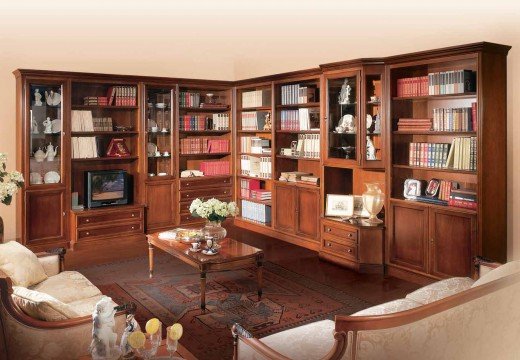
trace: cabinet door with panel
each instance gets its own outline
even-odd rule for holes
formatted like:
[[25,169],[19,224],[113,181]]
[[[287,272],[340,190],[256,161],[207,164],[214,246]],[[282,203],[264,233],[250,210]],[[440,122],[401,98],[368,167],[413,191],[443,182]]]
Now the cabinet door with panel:
[[476,216],[442,209],[429,209],[430,252],[429,271],[431,275],[440,277],[471,276],[473,271],[472,260],[476,255]]
[[33,190],[25,192],[25,205],[24,203],[25,218],[30,220],[24,223],[24,234],[23,238],[28,246],[36,250],[45,249],[47,244],[52,244],[52,246],[63,245],[67,241],[65,236],[66,232],[64,219],[65,211],[64,205],[65,193],[64,189],[60,189]]
[[390,263],[395,264],[426,273],[428,270],[428,249],[427,245],[428,239],[428,208],[414,204],[391,202],[392,224],[389,236],[389,259]]
[[297,205],[296,192],[297,190],[295,186],[276,183],[274,185],[274,199],[273,206],[275,207],[274,228],[278,230],[289,232],[294,232],[296,228],[296,211]]
[[297,198],[296,219],[297,223],[296,232],[299,235],[312,239],[317,239],[319,231],[319,212],[320,194],[319,189],[298,188],[297,193]]
[[176,202],[174,198],[176,193],[175,185],[175,181],[169,181],[161,182],[153,181],[146,184],[146,203],[147,207],[146,216],[147,231],[175,225],[176,221],[176,212],[175,210]]

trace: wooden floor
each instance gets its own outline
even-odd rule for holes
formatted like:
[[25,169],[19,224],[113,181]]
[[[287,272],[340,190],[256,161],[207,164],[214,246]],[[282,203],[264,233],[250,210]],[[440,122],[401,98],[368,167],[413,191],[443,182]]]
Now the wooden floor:
[[[373,304],[377,304],[404,297],[408,293],[418,288],[418,285],[399,279],[372,274],[361,274],[319,259],[317,253],[267,236],[231,226],[226,226],[229,236],[264,250],[265,254],[265,260],[278,264],[288,269],[319,282],[347,292]],[[147,255],[147,241],[138,242],[115,242],[92,249],[73,251],[69,251],[66,256],[66,269],[75,269],[91,265],[110,262]]]

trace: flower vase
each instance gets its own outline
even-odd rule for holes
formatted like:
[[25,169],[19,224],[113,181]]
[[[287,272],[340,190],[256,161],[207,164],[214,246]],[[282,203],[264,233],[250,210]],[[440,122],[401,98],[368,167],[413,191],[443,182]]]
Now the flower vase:
[[206,237],[211,237],[214,241],[218,242],[226,237],[227,233],[226,229],[221,226],[221,222],[219,221],[210,221],[208,220],[202,230],[202,235]]
[[382,209],[384,204],[384,195],[380,188],[378,183],[366,183],[367,190],[362,194],[363,201],[363,205],[370,215],[370,216],[367,222],[371,224],[379,224],[384,222],[376,217]]

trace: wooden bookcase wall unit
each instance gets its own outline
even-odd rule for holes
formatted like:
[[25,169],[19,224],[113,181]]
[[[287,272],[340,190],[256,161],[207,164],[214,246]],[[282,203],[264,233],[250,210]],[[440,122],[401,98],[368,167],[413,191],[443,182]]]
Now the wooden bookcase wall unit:
[[[480,43],[475,44],[394,57],[387,59],[387,92],[391,102],[388,111],[389,126],[387,130],[387,151],[389,155],[387,163],[388,225],[386,256],[389,274],[403,277],[422,282],[453,276],[473,276],[472,259],[476,254],[502,262],[506,261],[506,76],[506,58],[509,47],[495,44]],[[453,139],[460,137],[476,137],[476,159],[477,165],[475,170],[460,170],[442,165],[435,168],[409,163],[409,143],[452,143]],[[458,183],[460,188],[476,191],[477,209],[469,209],[405,200],[403,196],[404,182],[410,178],[427,182],[431,179],[447,180]],[[476,91],[453,94],[414,96],[404,96],[396,92],[398,79],[426,76],[430,73],[450,71],[454,70],[470,70],[476,74]],[[469,126],[467,131],[398,130],[397,122],[403,118],[418,119],[433,118],[433,108],[469,108],[476,102],[477,110],[476,130]]]
[[[194,83],[180,83],[177,97],[178,109],[177,130],[178,128],[177,160],[179,176],[178,211],[180,225],[197,225],[205,220],[192,217],[189,211],[190,204],[196,197],[204,200],[215,198],[225,201],[230,201],[233,197],[233,176],[234,170],[233,151],[234,143],[233,138],[232,85],[209,81]],[[180,174],[187,170],[197,170],[205,172],[203,177],[195,177],[181,178]],[[216,163],[220,164],[217,168]]]

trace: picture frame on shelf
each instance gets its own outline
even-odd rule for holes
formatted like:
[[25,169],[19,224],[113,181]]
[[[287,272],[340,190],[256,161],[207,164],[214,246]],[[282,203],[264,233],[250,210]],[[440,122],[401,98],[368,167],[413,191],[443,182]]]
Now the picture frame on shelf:
[[354,207],[355,209],[354,201],[354,197],[351,195],[327,194],[326,199],[326,210],[325,215],[333,217],[350,217],[354,215]]
[[107,149],[106,156],[109,157],[128,157],[131,155],[129,150],[127,146],[126,145],[125,139],[121,138],[112,138]]
[[354,207],[353,214],[354,217],[363,218],[368,218],[370,215],[366,208],[365,207],[363,201],[363,197],[360,195],[352,195],[354,203]]
[[403,195],[406,199],[410,199],[411,200],[416,198],[417,196],[421,196],[422,192],[422,182],[419,180],[410,178],[405,180],[404,184]]

